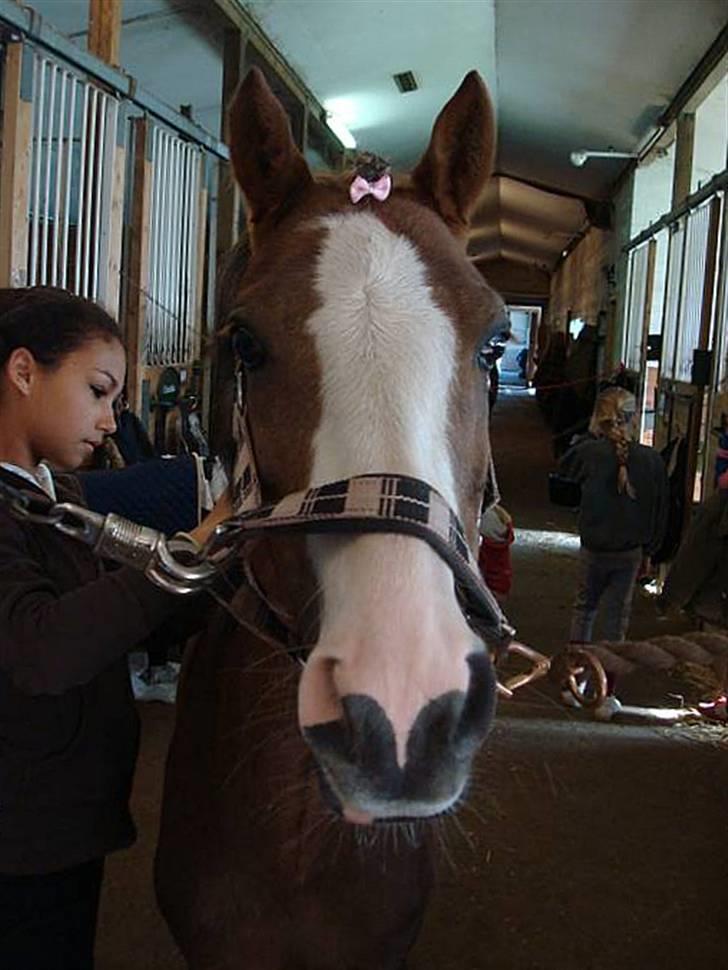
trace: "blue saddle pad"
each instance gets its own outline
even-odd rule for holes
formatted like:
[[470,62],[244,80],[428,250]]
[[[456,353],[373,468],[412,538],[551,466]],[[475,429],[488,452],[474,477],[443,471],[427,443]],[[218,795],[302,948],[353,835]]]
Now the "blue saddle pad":
[[87,471],[78,475],[89,508],[102,514],[116,513],[136,523],[154,528],[169,536],[178,531],[189,531],[199,524],[199,484],[197,462],[193,456],[185,455],[167,459],[152,459],[120,469]]

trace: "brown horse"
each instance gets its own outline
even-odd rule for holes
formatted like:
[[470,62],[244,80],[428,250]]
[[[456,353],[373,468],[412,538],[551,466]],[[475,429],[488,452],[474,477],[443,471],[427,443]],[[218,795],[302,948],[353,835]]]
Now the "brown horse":
[[[156,873],[159,904],[186,959],[195,970],[394,970],[402,967],[420,926],[431,878],[427,819],[452,811],[466,789],[473,755],[489,729],[494,707],[494,680],[487,651],[462,614],[449,568],[427,543],[408,535],[361,534],[260,541],[252,558],[253,573],[271,601],[296,620],[305,660],[242,630],[222,612],[186,657],[168,766]],[[228,427],[233,404],[233,360],[245,369],[248,423],[264,502],[311,486],[370,473],[406,475],[431,483],[458,515],[474,550],[478,515],[488,478],[487,379],[493,337],[504,330],[504,306],[464,255],[468,218],[490,173],[495,129],[488,95],[477,73],[468,75],[435,124],[429,149],[408,179],[398,180],[386,201],[370,193],[355,203],[350,194],[351,176],[314,178],[292,140],[285,114],[257,70],[246,77],[230,110],[230,145],[234,171],[247,203],[250,242],[231,253],[220,289],[220,398]]]

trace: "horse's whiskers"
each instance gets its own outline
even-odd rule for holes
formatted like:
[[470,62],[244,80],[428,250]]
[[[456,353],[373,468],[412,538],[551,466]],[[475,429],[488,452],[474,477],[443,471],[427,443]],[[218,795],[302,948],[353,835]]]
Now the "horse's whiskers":
[[284,738],[291,737],[291,729],[287,726],[286,728],[268,735],[258,743],[246,751],[245,756],[239,759],[219,787],[221,791],[226,788],[237,774],[254,756],[257,753],[271,744],[280,742]]

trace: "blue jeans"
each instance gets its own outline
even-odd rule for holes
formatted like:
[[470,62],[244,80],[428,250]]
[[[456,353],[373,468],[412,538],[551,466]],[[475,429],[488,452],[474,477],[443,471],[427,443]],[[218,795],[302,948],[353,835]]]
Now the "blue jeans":
[[641,548],[620,552],[593,552],[581,546],[579,583],[573,608],[570,635],[571,642],[591,642],[597,610],[601,602],[603,610],[602,639],[620,642],[625,639],[629,623],[634,587],[643,556]]

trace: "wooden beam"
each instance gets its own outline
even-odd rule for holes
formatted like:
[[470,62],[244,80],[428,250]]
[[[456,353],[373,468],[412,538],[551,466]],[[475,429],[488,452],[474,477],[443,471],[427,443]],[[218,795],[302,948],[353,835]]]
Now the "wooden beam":
[[142,396],[142,380],[144,376],[144,351],[147,298],[149,282],[149,243],[152,179],[153,175],[150,154],[150,123],[146,117],[133,119],[134,166],[131,222],[129,228],[129,263],[127,283],[126,341],[128,361],[127,396],[131,408],[136,414],[141,414]]
[[2,112],[2,150],[0,154],[0,286],[7,287],[27,286],[28,240],[28,223],[32,142],[32,51],[19,41],[11,41],[6,44],[3,73]]
[[88,46],[89,52],[111,66],[116,67],[120,66],[120,48],[122,0],[89,0],[89,23]]
[[678,118],[677,122],[676,145],[673,184],[672,197],[672,209],[684,203],[690,194],[691,185],[695,122],[695,114],[683,113]]

